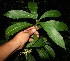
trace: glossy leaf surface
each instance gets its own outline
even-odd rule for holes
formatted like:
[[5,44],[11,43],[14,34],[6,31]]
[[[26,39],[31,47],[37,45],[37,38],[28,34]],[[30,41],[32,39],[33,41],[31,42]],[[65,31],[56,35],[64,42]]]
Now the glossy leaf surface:
[[43,28],[47,33],[52,40],[53,41],[58,45],[63,48],[66,49],[64,41],[62,36],[61,35],[53,26],[49,27],[49,24],[47,27],[47,24],[42,22],[40,23]]
[[16,19],[21,18],[34,18],[35,19],[34,15],[32,15],[32,14],[22,10],[12,10],[10,11],[9,11],[3,15],[6,16],[10,18]]
[[61,16],[61,13],[59,11],[55,10],[51,10],[46,12],[39,18],[41,19],[47,17],[57,17]]
[[32,14],[33,13],[37,13],[37,8],[38,10],[37,3],[33,2],[29,2],[28,5],[28,7]]
[[20,22],[15,24],[14,24],[8,27],[5,32],[6,39],[10,38],[8,37],[14,34],[20,30],[21,30],[27,27],[32,25],[32,24],[25,22]]
[[50,46],[46,45],[44,47],[48,53],[48,55],[49,53],[51,57],[55,57],[55,52],[54,51]]
[[41,59],[48,59],[49,57],[48,53],[42,48],[40,49],[36,49]]
[[33,47],[42,47],[46,44],[42,42],[44,41],[42,40],[44,39],[40,38],[35,42],[35,44],[31,46]]
[[43,38],[39,38],[39,39],[36,37],[34,37],[34,41],[33,41],[26,45],[28,46],[25,47],[41,47],[45,45],[45,43],[43,43]]
[[37,8],[37,3],[33,2],[29,2],[28,5],[29,10],[31,11],[32,15],[34,15],[34,16],[37,20],[38,15],[37,12],[38,6]]
[[43,23],[47,25],[45,26],[52,27],[53,27],[59,31],[67,31],[68,29],[67,25],[65,23],[53,20],[48,21]]

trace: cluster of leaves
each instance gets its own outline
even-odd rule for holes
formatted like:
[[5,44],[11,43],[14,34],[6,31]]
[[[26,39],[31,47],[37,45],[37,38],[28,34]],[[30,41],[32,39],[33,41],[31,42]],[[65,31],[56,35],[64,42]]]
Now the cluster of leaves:
[[[61,35],[58,31],[67,31],[68,30],[67,25],[62,22],[57,21],[53,20],[52,20],[45,22],[41,22],[40,20],[46,17],[57,17],[61,16],[61,13],[59,11],[55,10],[51,10],[44,13],[40,18],[41,19],[37,19],[38,17],[37,11],[38,7],[37,8],[37,3],[33,2],[29,2],[28,5],[28,7],[30,11],[30,13],[22,10],[14,10],[8,11],[8,12],[4,14],[4,16],[15,19],[26,18],[31,18],[36,19],[36,24],[32,24],[27,22],[28,21],[24,22],[25,21],[21,22],[18,22],[17,24],[17,22],[14,24],[8,27],[5,32],[6,39],[8,40],[11,35],[13,35],[19,31],[26,28],[27,27],[31,26],[35,25],[33,26],[38,26],[39,28],[40,30],[40,28],[44,30],[45,30],[45,31],[49,37],[49,39],[50,37],[52,41],[58,45],[66,50],[65,43],[62,36]],[[31,42],[26,45],[25,49],[28,49],[28,50],[25,50],[23,53],[25,54],[26,60],[27,61],[32,61],[30,60],[35,61],[36,61],[32,55],[31,56],[30,52],[28,52],[30,48],[31,49],[36,48],[36,50],[38,53],[41,59],[47,59],[50,57],[48,56],[55,57],[55,53],[50,44],[50,40],[48,43],[47,38],[48,37],[40,36],[38,39],[36,35],[33,35],[34,41]]]

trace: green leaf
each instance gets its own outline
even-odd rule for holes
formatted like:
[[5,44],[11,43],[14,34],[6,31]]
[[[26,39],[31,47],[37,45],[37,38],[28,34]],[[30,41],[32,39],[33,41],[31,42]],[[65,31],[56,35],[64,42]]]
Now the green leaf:
[[33,13],[37,13],[37,8],[38,10],[37,3],[33,2],[29,2],[28,5],[28,7],[32,14]]
[[26,59],[26,61],[36,61],[32,55],[28,53]]
[[39,29],[42,28],[41,25],[37,25],[37,26]]
[[63,38],[59,32],[52,26],[51,27],[47,26],[46,27],[46,23],[40,23],[40,24],[47,33],[52,40],[53,41],[58,45],[63,48],[66,49],[65,44]]
[[31,45],[33,45],[38,41],[38,37],[34,34],[33,37],[35,39],[31,42],[27,44],[26,48],[31,47],[33,46]]
[[48,55],[49,53],[51,57],[55,57],[55,52],[54,51],[50,46],[46,45],[44,47],[48,53]]
[[15,24],[14,24],[8,27],[5,32],[6,39],[9,39],[9,35],[10,36],[14,34],[20,30],[21,30],[29,26],[32,26],[32,24],[25,22],[20,22]]
[[46,12],[39,18],[41,19],[47,17],[57,17],[61,16],[61,13],[59,11],[55,10],[51,10]]
[[43,38],[39,38],[38,40],[37,35],[34,40],[35,41],[33,41],[26,45],[28,46],[25,47],[29,48],[27,47],[41,47],[45,45],[46,44],[42,42],[43,40]]
[[42,42],[43,40],[43,38],[39,38],[35,43],[36,44],[34,44],[30,47],[41,47],[45,45],[46,44]]
[[33,2],[29,2],[28,5],[28,7],[35,19],[37,19],[38,15],[37,12],[38,6],[37,8],[37,3]]
[[45,45],[51,45],[51,43],[49,42],[47,42],[47,38],[43,37],[43,43],[45,43]]
[[15,19],[22,18],[34,18],[34,14],[33,16],[32,14],[22,10],[10,10],[12,11],[8,11],[8,12],[4,14],[4,16]]
[[38,15],[39,14],[35,13],[33,14],[32,12],[31,16],[33,19],[37,19]]
[[68,29],[67,25],[65,23],[53,20],[49,20],[51,21],[43,22],[47,25],[45,26],[51,27],[51,26],[55,28],[59,31],[67,31]]
[[41,59],[48,59],[49,57],[48,53],[42,48],[40,49],[36,49]]

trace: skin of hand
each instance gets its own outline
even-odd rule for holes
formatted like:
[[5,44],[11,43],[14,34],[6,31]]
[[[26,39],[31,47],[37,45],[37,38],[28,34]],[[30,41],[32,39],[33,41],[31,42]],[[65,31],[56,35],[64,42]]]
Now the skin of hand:
[[31,27],[25,30],[18,33],[14,38],[15,40],[19,40],[20,42],[20,48],[19,46],[18,50],[21,49],[22,49],[22,48],[28,40],[29,42],[33,41],[33,38],[31,36],[32,34],[36,34],[38,38],[39,36],[39,34],[37,30],[39,29],[39,28],[32,26],[34,27]]
[[39,37],[39,34],[37,30],[38,30],[38,28],[34,26],[31,27],[27,28],[27,29],[20,32],[12,39],[6,43],[0,46],[0,61],[4,61],[8,56],[16,50],[18,50],[22,48],[23,46],[24,48],[25,43],[29,41],[29,42],[33,41],[33,38],[31,36],[34,34],[38,35],[36,36]]

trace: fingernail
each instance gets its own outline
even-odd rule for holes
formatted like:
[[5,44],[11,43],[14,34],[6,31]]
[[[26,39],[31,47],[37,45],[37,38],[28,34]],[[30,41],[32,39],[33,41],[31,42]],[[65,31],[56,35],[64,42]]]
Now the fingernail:
[[33,33],[37,30],[36,29],[32,29]]

